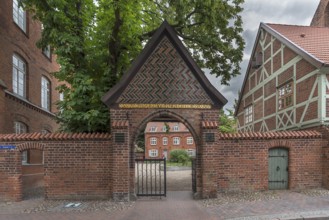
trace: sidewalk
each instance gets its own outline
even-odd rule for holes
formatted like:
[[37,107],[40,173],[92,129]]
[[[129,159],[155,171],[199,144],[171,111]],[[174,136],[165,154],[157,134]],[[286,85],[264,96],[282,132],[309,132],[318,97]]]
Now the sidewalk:
[[[264,197],[252,201],[234,200],[222,203],[221,198],[214,200],[209,200],[209,202],[192,200],[192,193],[185,191],[169,191],[167,197],[157,198],[143,198],[138,200],[131,206],[127,206],[121,210],[118,207],[115,212],[109,212],[98,209],[86,212],[62,212],[52,211],[27,214],[21,212],[29,205],[26,202],[16,203],[6,209],[0,206],[0,220],[72,220],[100,220],[104,219],[123,220],[140,220],[154,220],[199,219],[208,219],[212,220],[219,219],[245,220],[276,219],[329,219],[329,192],[322,190],[320,195],[314,194],[300,193],[289,191],[283,191],[275,192],[275,197],[268,199]],[[238,195],[236,198],[241,199]]]

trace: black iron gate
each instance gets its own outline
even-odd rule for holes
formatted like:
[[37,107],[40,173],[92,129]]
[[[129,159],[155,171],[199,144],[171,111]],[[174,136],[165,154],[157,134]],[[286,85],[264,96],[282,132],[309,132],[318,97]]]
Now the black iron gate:
[[196,160],[194,157],[192,160],[192,190],[195,194],[196,190]]
[[166,196],[166,159],[136,159],[135,177],[136,183],[136,196]]

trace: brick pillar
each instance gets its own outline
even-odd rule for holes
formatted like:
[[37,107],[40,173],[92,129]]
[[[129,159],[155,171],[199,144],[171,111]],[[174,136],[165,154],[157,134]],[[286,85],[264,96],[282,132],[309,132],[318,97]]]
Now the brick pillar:
[[216,149],[214,148],[218,147],[218,143],[217,143],[219,136],[218,138],[217,122],[215,126],[202,126],[202,132],[201,130],[202,136],[202,198],[216,198],[217,196],[217,192],[218,188],[217,179],[218,178],[216,164],[217,164],[215,152],[216,154]]
[[6,88],[4,84],[0,78],[0,133],[3,133],[3,130],[2,130],[5,126],[5,117],[4,119],[5,115],[5,90]]
[[130,178],[129,165],[129,130],[128,121],[113,121],[111,129],[112,141],[112,160],[111,165],[112,195],[113,199],[117,201],[129,201],[129,196],[130,186],[129,182]]

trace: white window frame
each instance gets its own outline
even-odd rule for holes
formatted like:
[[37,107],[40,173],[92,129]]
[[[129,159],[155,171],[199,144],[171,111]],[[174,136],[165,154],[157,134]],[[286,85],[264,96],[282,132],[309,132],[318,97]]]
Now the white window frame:
[[187,139],[187,143],[188,145],[192,145],[193,143],[193,137],[187,137],[186,141]]
[[168,145],[168,137],[163,137],[163,145]]
[[44,47],[42,51],[45,56],[50,59],[51,59],[51,50],[50,45],[46,45],[48,46]]
[[22,157],[22,164],[25,165],[23,164],[28,164],[28,152],[29,151],[26,150],[22,151],[21,155]]
[[155,146],[153,145],[157,145],[157,138],[155,137],[151,137],[150,140],[150,145]]
[[253,120],[253,107],[251,104],[249,107],[248,105],[245,109],[244,115],[245,117],[245,124],[248,124],[252,122]]
[[12,73],[13,92],[18,95],[25,98],[26,96],[26,63],[18,56],[14,54],[13,57],[13,75]]
[[155,126],[151,126],[150,128],[150,132],[156,132],[157,131],[157,127]]
[[175,125],[173,128],[173,131],[179,131],[179,125]]
[[14,129],[16,134],[18,134],[27,133],[28,129],[28,126],[24,123],[17,121],[15,121],[14,124]]
[[158,157],[158,150],[156,149],[150,149],[149,152],[149,157]]
[[18,0],[13,0],[13,19],[16,24],[26,33],[26,13],[22,7],[18,5]]
[[180,143],[180,137],[174,137],[173,140],[173,145],[179,145]]
[[46,77],[42,76],[41,79],[41,107],[47,110],[50,110],[50,99],[51,95],[50,92],[50,82]]

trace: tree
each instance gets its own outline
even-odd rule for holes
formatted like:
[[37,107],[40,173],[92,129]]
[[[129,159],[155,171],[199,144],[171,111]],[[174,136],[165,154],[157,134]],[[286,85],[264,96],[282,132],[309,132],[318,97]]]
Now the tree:
[[235,117],[234,118],[234,114],[233,110],[227,109],[228,113],[228,115],[226,114],[225,113],[223,109],[220,110],[219,123],[219,131],[225,133],[233,133],[237,132],[237,121]]
[[79,132],[102,131],[108,130],[109,118],[106,106],[101,101],[101,97],[115,84],[129,66],[131,62],[140,52],[147,41],[165,19],[172,25],[185,44],[190,50],[193,57],[201,68],[209,68],[212,74],[221,77],[221,83],[226,84],[233,77],[239,74],[239,63],[242,59],[244,46],[244,42],[241,35],[242,29],[241,13],[243,0],[155,0],[72,0],[68,1],[62,0],[21,0],[22,5],[34,14],[36,19],[40,20],[43,24],[42,39],[37,43],[39,47],[51,46],[54,50],[61,68],[55,75],[59,80],[68,84],[63,83],[58,89],[64,93],[64,101],[58,103],[62,110],[58,115],[62,130]]

